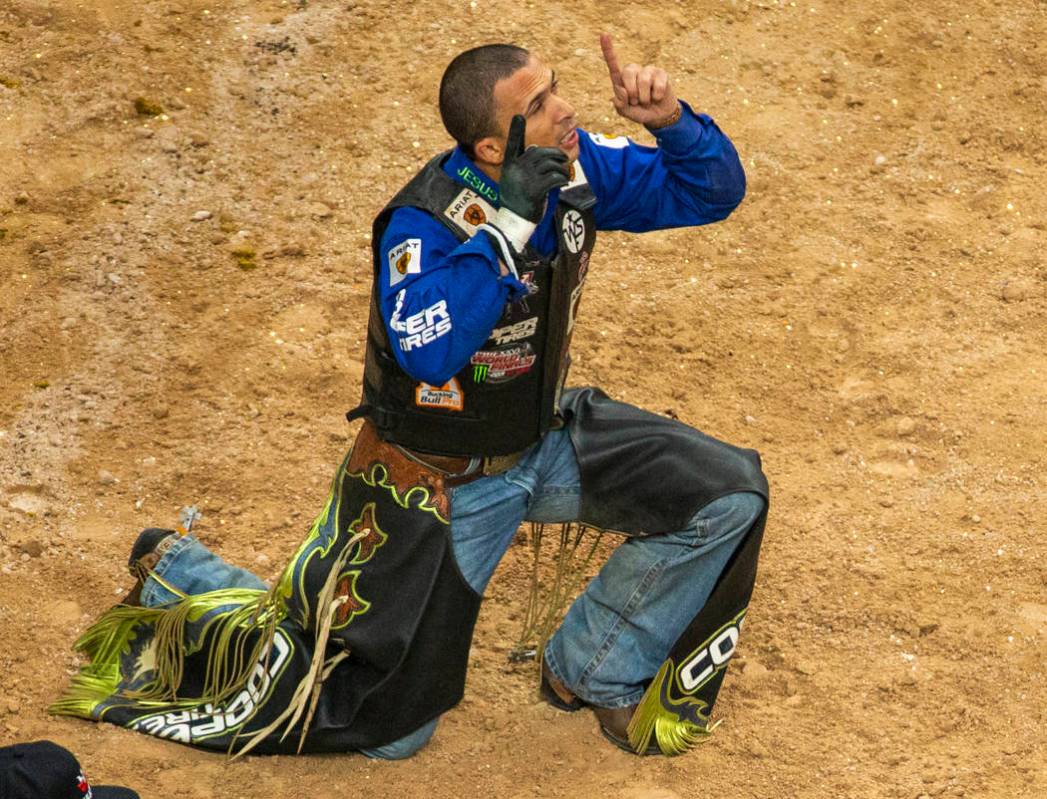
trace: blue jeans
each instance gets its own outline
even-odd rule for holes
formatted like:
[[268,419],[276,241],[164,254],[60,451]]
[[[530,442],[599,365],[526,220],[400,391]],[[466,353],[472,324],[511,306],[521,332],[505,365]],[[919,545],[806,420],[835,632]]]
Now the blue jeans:
[[[766,505],[758,494],[743,492],[722,496],[696,513],[683,530],[642,537],[627,537],[567,612],[563,623],[546,645],[545,660],[552,673],[581,699],[598,707],[621,707],[637,703],[643,695],[645,682],[654,676],[678,636],[704,604],[730,556]],[[481,595],[523,520],[556,523],[576,520],[580,514],[581,486],[576,457],[567,430],[552,430],[509,471],[452,489],[451,533],[455,555],[464,578]],[[162,579],[185,593],[197,593],[229,586],[265,587],[254,575],[227,564],[189,536],[171,547],[154,569]],[[392,760],[410,756],[428,741],[437,726],[435,719],[401,740],[363,752],[369,756]],[[161,604],[177,597],[150,577],[142,593],[143,605]]]

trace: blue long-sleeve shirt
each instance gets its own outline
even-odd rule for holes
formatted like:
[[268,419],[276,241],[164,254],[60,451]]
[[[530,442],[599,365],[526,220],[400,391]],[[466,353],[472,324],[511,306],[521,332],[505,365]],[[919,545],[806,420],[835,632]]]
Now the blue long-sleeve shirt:
[[[390,341],[399,365],[413,378],[438,386],[448,381],[488,339],[508,299],[512,279],[501,277],[498,254],[487,236],[475,236],[462,243],[441,222],[419,209],[404,206],[393,213],[380,243],[380,304]],[[658,147],[641,146],[623,137],[609,138],[579,130],[580,164],[597,200],[594,210],[597,229],[639,232],[676,227],[703,225],[723,219],[741,202],[745,191],[745,173],[732,143],[706,114],[695,114],[685,103],[680,121],[655,132]],[[498,186],[457,148],[442,166],[451,177],[498,208]],[[529,241],[542,255],[551,255],[557,244],[553,220],[560,190],[551,191],[546,212]]]

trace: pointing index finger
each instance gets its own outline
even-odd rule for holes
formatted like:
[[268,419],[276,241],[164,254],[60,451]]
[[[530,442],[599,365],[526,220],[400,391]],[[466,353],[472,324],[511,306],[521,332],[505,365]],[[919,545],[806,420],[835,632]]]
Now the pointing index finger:
[[621,71],[611,38],[609,34],[601,34],[600,40],[603,56],[607,65],[612,85],[615,89],[624,88],[624,84]]

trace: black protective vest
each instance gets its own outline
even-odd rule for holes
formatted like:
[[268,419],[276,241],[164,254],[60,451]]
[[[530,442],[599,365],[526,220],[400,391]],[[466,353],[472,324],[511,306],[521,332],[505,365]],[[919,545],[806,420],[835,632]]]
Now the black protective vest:
[[[592,208],[596,200],[577,162],[573,181],[561,190],[555,216],[558,246],[552,258],[543,258],[529,244],[517,266],[521,279],[531,288],[527,298],[507,305],[490,338],[445,386],[430,386],[410,377],[397,365],[391,346],[417,346],[420,340],[408,341],[409,334],[419,336],[443,321],[439,314],[409,319],[400,339],[390,342],[379,304],[382,237],[394,209],[407,206],[425,210],[447,226],[463,242],[495,211],[487,201],[446,174],[441,165],[449,154],[445,153],[431,160],[382,210],[373,224],[372,243],[374,277],[363,382],[363,403],[349,418],[368,415],[382,438],[414,450],[449,455],[489,456],[515,453],[538,441],[557,419],[559,397],[569,368],[569,343],[595,237],[595,223]],[[398,262],[394,268],[407,269],[407,262]]]

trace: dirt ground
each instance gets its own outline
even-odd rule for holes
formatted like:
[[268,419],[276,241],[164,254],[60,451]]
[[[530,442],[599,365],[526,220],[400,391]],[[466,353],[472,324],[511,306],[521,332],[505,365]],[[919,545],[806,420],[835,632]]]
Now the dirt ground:
[[[0,611],[2,621],[0,743],[52,737],[80,754],[93,781],[129,784],[145,797],[526,796],[667,799],[674,797],[1045,797],[1047,602],[1044,534],[1047,433],[1047,200],[1043,189],[1047,152],[1047,7],[1041,2],[800,2],[574,3],[201,0],[4,0],[0,8]],[[123,563],[138,528],[174,524],[182,505],[201,507],[200,536],[227,557],[273,577],[324,502],[329,478],[356,430],[342,416],[359,395],[370,274],[368,237],[372,215],[428,157],[448,144],[435,108],[439,74],[456,51],[490,40],[516,40],[555,66],[585,128],[651,141],[645,131],[615,117],[597,36],[613,33],[623,59],[665,66],[681,96],[712,115],[736,143],[748,173],[748,198],[728,221],[710,227],[639,236],[606,234],[598,246],[575,338],[573,379],[761,451],[774,495],[759,580],[738,652],[715,714],[725,720],[709,742],[679,759],[629,757],[603,742],[589,713],[562,714],[537,701],[532,674],[506,662],[525,597],[526,548],[513,548],[494,579],[481,615],[465,699],[416,758],[392,765],[355,756],[251,757],[239,763],[109,726],[47,715],[78,663],[71,642],[131,585]]]

